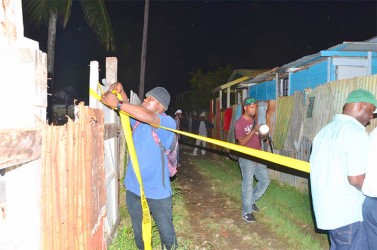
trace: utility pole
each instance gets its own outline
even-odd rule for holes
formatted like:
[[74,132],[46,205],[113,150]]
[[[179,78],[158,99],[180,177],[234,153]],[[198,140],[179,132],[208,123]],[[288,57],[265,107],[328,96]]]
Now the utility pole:
[[145,67],[147,43],[148,20],[149,12],[149,0],[145,0],[144,20],[143,33],[142,47],[141,60],[140,76],[139,93],[139,98],[142,100],[144,96],[145,75]]

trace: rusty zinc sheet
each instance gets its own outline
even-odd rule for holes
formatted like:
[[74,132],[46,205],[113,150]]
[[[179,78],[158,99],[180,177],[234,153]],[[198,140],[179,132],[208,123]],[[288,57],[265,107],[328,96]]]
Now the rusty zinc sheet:
[[[329,83],[332,91],[334,94],[334,109],[336,113],[341,113],[345,101],[349,93],[354,90],[360,88],[365,89],[370,91],[377,96],[377,74],[373,75],[360,77],[357,77],[341,80],[336,81]],[[365,129],[369,132],[377,125],[376,119],[372,119],[370,126]]]
[[[341,113],[346,99],[349,93],[354,90],[360,88],[368,90],[377,95],[377,75],[373,75],[369,76],[352,78],[335,81],[319,86],[314,89],[306,90],[307,98],[314,98],[314,103],[312,113],[312,117],[308,118],[305,115],[303,136],[307,137],[308,139],[313,140],[315,135],[319,132],[320,129],[330,122],[335,114]],[[370,126],[365,129],[369,132],[376,127],[377,123],[376,119],[372,119]]]
[[270,136],[273,137],[275,131],[276,117],[276,100],[268,100],[267,102],[266,119],[266,124],[269,126],[270,130]]
[[277,115],[274,135],[273,138],[275,148],[279,150],[283,148],[284,147],[284,143],[288,132],[288,127],[289,127],[292,114],[293,104],[294,99],[293,96],[286,96],[278,98],[277,103]]
[[332,92],[331,88],[329,84],[325,84],[318,87],[313,90],[307,90],[306,92],[308,95],[307,100],[309,103],[309,98],[312,98],[313,105],[311,117],[306,117],[308,113],[306,109],[306,114],[304,118],[304,128],[303,135],[312,141],[314,137],[322,127],[326,125],[332,118],[335,112],[333,102],[334,104],[334,96]]
[[104,233],[104,219],[106,212],[106,189],[104,163],[104,119],[102,110],[86,108],[81,102],[79,110],[79,120],[75,122],[69,119],[68,123],[62,126],[46,126],[43,141],[42,191],[41,204],[42,230],[41,235],[42,249],[106,249]]
[[235,127],[235,123],[237,119],[237,109],[242,107],[241,106],[241,105],[234,104],[236,105],[232,105],[232,116],[230,124],[230,128],[229,129],[227,141],[233,143],[237,142],[236,141],[235,137],[235,133],[234,129]]
[[[217,139],[221,139],[222,137],[221,133],[222,129],[221,116],[220,102],[219,98],[217,98],[215,104],[215,111],[216,109],[214,120],[214,128],[212,133],[212,137]],[[218,149],[220,149],[220,147],[216,145],[213,145],[213,148]]]
[[291,117],[290,124],[287,133],[286,139],[284,145],[284,149],[296,152],[299,151],[300,145],[300,141],[303,128],[303,124],[305,111],[305,104],[304,93],[302,92],[295,92],[293,96],[293,101]]
[[263,125],[261,124],[266,124],[266,111],[268,106],[268,102],[266,101],[259,101],[258,104],[258,124]]

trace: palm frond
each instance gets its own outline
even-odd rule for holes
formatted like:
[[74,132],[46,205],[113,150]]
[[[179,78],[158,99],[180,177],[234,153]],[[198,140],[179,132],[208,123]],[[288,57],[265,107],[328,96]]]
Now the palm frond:
[[85,18],[89,25],[94,31],[99,39],[100,42],[104,47],[107,51],[115,51],[116,47],[115,44],[115,40],[111,23],[105,4],[104,0],[80,0],[80,4],[83,10]]
[[42,24],[46,24],[48,23],[50,11],[57,11],[57,1],[45,0],[23,0],[23,4],[25,11],[26,15],[28,16],[30,21],[34,23],[38,26]]
[[71,12],[72,8],[72,0],[66,0],[64,1],[60,0],[59,2],[58,0],[57,8],[59,12],[59,16],[61,16],[63,20],[62,26],[65,28],[67,24],[70,17]]

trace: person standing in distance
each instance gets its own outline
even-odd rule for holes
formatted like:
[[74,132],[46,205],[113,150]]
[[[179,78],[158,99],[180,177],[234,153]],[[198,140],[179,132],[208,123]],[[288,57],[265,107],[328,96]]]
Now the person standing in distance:
[[[211,121],[206,120],[206,116],[205,112],[202,112],[199,117],[199,120],[194,122],[193,125],[193,131],[197,133],[198,135],[206,137],[208,136],[208,132],[214,128],[214,126]],[[198,148],[202,143],[201,153],[203,157],[206,153],[205,147],[207,146],[206,141],[205,141],[198,139],[196,139],[195,146],[193,151],[191,155],[197,156]]]
[[[176,130],[181,130],[181,124],[182,114],[182,110],[178,109],[175,113],[175,115],[174,119],[176,123]],[[178,146],[177,153],[177,162],[178,166],[180,166],[179,159],[179,148]],[[180,138],[180,134],[177,133],[177,137],[179,141]]]
[[[181,128],[182,111],[183,110],[178,109],[175,113],[175,115],[174,119],[176,123],[176,130],[180,130]],[[180,134],[177,134],[178,138],[180,138]]]
[[373,117],[373,113],[377,105],[377,101],[374,95],[369,91],[362,89],[357,89],[349,93],[346,99],[342,114],[336,114],[331,122],[321,129],[314,139],[310,159],[310,182],[314,211],[317,227],[323,230],[328,230],[331,247],[330,249],[368,249],[365,230],[362,213],[362,205],[365,198],[361,191],[364,180],[368,157],[368,135],[365,130],[365,128]]
[[[170,95],[166,89],[162,87],[156,87],[146,93],[146,97],[141,105],[134,105],[129,103],[127,95],[123,90],[122,84],[118,82],[110,86],[109,91],[102,95],[102,101],[108,105],[128,113],[131,117],[131,125],[134,129],[132,134],[136,152],[138,157],[140,173],[143,181],[144,190],[150,211],[156,223],[160,236],[162,249],[176,249],[178,245],[177,239],[172,219],[172,191],[169,178],[168,161],[166,154],[164,154],[165,160],[161,161],[161,150],[159,146],[153,138],[152,130],[156,133],[161,142],[168,149],[173,141],[174,133],[170,131],[159,128],[153,127],[150,124],[163,126],[168,128],[175,129],[177,125],[172,117],[165,114],[170,102]],[[131,218],[136,244],[139,249],[144,249],[144,243],[142,239],[142,211],[140,193],[140,187],[131,161],[129,161],[124,182],[126,190],[126,201],[129,214]],[[111,93],[114,90],[120,94],[125,101],[119,101],[115,95]],[[140,122],[138,126],[134,128],[136,121]]]
[[[270,183],[269,173],[266,165],[264,165],[246,158],[241,157],[238,159],[242,177],[241,197],[242,199],[242,218],[247,222],[255,222],[256,220],[252,212],[258,212],[259,210],[255,204],[258,199],[261,198],[267,189]],[[261,151],[261,143],[258,135],[259,127],[256,119],[257,105],[256,98],[248,97],[243,100],[243,106],[244,114],[235,122],[235,133],[236,139],[240,145],[256,149]],[[258,182],[253,189],[253,182],[254,176]]]

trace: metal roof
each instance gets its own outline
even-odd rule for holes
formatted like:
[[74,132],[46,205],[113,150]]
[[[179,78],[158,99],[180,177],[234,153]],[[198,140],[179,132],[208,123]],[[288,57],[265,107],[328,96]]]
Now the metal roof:
[[352,43],[350,43],[346,42],[347,46],[340,50],[343,51],[372,51],[377,52],[377,42],[372,43],[368,42]]
[[[314,54],[303,57],[299,59],[286,64],[277,69],[275,72],[268,71],[261,74],[250,80],[242,86],[253,84],[251,83],[259,83],[268,80],[272,80],[276,73],[286,73],[289,69],[294,68],[301,68],[306,67],[315,63],[321,60],[324,60],[324,57],[321,56],[321,52],[319,52]],[[336,45],[329,48],[326,50],[335,51],[370,51],[377,52],[377,36],[362,42],[344,42],[341,44]]]
[[262,72],[264,72],[268,69],[235,69],[237,70],[233,70],[233,72],[229,78],[228,77],[228,82],[217,87],[210,92],[215,93],[221,90],[225,89],[241,82],[246,81],[251,78],[253,78],[255,77]]
[[268,80],[273,80],[271,79],[275,78],[277,70],[280,68],[278,67],[277,67],[273,69],[262,73],[258,75],[254,78],[239,84],[240,89],[241,88],[243,87],[252,85],[258,83]]
[[305,66],[314,62],[320,59],[321,59],[320,53],[318,51],[318,53],[306,56],[303,57],[299,59],[284,65],[279,68],[279,70],[277,70],[277,73],[285,73],[290,68],[296,68]]
[[213,93],[215,93],[219,91],[227,88],[244,81],[248,80],[251,77],[246,76],[242,76],[244,77],[241,77],[237,79],[227,83],[220,86],[219,86],[211,91]]
[[230,82],[234,80],[244,76],[249,76],[247,77],[253,78],[262,73],[271,69],[234,69],[230,77],[228,78],[228,82]]
[[[289,69],[298,68],[304,68],[309,66],[322,60],[326,60],[327,57],[321,56],[321,52],[319,52],[314,54],[305,56],[297,60],[288,63],[284,65],[262,73],[247,81],[243,82],[238,85],[238,88],[240,88],[256,84],[262,82],[271,80],[275,78],[277,73],[279,74],[288,72]],[[362,42],[344,42],[340,44],[333,46],[323,51],[353,51],[364,52],[368,51],[377,52],[377,36]]]

